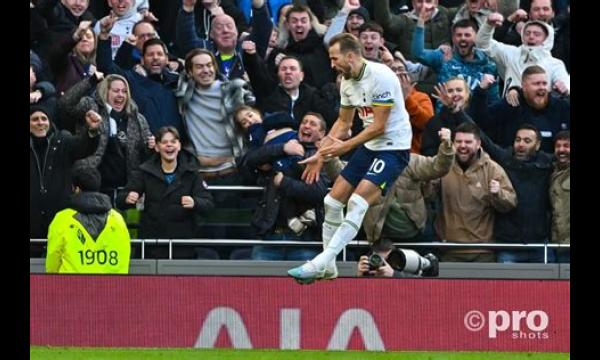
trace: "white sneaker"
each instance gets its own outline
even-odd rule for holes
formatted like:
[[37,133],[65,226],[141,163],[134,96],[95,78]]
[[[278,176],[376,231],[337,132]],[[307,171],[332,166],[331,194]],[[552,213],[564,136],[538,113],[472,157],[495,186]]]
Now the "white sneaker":
[[311,284],[316,280],[324,277],[324,271],[317,269],[315,265],[312,262],[308,261],[306,263],[300,266],[291,269],[287,271],[288,275],[292,276],[298,283],[303,284]]
[[313,209],[309,209],[299,216],[299,220],[303,223],[307,225],[311,225],[316,224],[316,214],[314,210]]
[[295,217],[288,219],[287,224],[288,222],[288,227],[298,235],[302,234],[306,229],[307,227],[298,217]]

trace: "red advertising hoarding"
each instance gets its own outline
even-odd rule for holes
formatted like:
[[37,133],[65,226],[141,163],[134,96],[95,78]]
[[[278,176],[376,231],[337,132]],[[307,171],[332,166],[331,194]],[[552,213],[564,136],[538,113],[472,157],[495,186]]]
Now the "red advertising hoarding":
[[116,276],[30,275],[30,345],[121,347],[203,347],[302,349],[363,349],[379,351],[489,351],[570,352],[570,282],[562,280],[478,280],[345,278],[303,286],[296,284],[292,279],[279,277],[177,276]]

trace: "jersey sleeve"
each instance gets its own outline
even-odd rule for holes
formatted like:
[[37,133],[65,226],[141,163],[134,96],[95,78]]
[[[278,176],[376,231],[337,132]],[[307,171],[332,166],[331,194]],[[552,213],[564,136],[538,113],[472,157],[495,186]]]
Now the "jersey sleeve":
[[340,106],[343,108],[353,108],[356,106],[351,103],[351,102],[349,94],[350,94],[351,89],[348,82],[344,79],[341,83],[340,88]]
[[394,105],[395,82],[399,82],[395,76],[392,77],[386,76],[383,74],[377,74],[373,87],[371,100],[371,104],[373,107],[378,106],[390,107]]

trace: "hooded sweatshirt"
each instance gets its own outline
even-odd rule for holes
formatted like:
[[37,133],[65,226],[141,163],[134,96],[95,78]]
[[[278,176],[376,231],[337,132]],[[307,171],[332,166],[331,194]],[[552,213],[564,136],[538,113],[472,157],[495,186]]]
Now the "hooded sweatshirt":
[[549,77],[548,90],[550,90],[555,81],[560,80],[570,89],[570,76],[567,71],[564,62],[552,56],[551,51],[554,41],[554,29],[549,25],[540,21],[528,21],[523,28],[523,31],[530,23],[535,23],[545,27],[548,35],[541,46],[529,46],[524,44],[522,31],[521,36],[523,45],[517,47],[501,43],[493,39],[494,28],[486,22],[477,33],[476,46],[480,48],[497,63],[498,68],[498,72],[505,81],[503,95],[510,88],[516,86],[521,87],[521,82],[522,72],[528,67],[534,65],[539,65],[545,69]]

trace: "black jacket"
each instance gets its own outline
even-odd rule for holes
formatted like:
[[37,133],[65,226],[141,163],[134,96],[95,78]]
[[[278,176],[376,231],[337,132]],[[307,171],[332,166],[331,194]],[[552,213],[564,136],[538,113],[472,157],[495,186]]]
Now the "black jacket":
[[279,53],[284,53],[289,56],[297,57],[301,61],[305,75],[304,82],[309,85],[319,89],[326,84],[330,82],[335,82],[335,74],[331,67],[328,53],[323,44],[323,37],[318,35],[314,30],[311,30],[305,40],[296,43],[290,35],[287,47],[283,50],[275,49],[269,54],[267,63],[271,72],[276,73],[276,68],[274,60]]
[[32,12],[36,12],[46,21],[36,33],[40,36],[37,40],[37,47],[36,51],[42,57],[46,58],[49,52],[52,48],[68,46],[67,44],[72,40],[72,31],[77,28],[80,22],[85,20],[92,21],[92,27],[96,19],[88,9],[81,16],[76,17],[58,0],[46,0],[44,1],[39,1]]
[[49,225],[57,212],[67,207],[69,196],[72,192],[71,170],[74,161],[93,154],[98,145],[99,137],[90,138],[86,131],[79,135],[75,136],[66,131],[58,131],[52,128],[44,140],[40,139],[36,141],[46,141],[46,146],[42,156],[38,156],[34,147],[34,138],[30,137],[30,238],[46,238]]
[[514,151],[512,147],[502,148],[491,141],[486,135],[482,133],[482,145],[491,158],[503,167],[512,183],[517,196],[517,207],[513,210],[506,213],[495,213],[494,235],[496,242],[511,243],[522,243],[543,242],[549,240],[551,214],[549,198],[549,189],[550,177],[552,173],[554,156],[540,151],[533,157],[527,161],[518,160],[514,156]]
[[[145,193],[144,208],[140,222],[139,238],[161,238],[165,239],[192,238],[197,236],[197,222],[198,216],[213,209],[214,205],[212,197],[197,172],[198,166],[196,158],[187,151],[181,150],[177,159],[176,178],[173,183],[167,185],[161,166],[160,156],[158,153],[140,165],[139,169],[134,171],[124,191],[120,192],[117,201],[119,207],[133,207],[133,205],[125,204],[125,198],[130,191],[135,191],[141,196]],[[194,209],[185,209],[181,204],[181,196],[191,196],[194,200]]]
[[[292,201],[300,207],[309,208],[315,208],[317,217],[316,225],[308,229],[311,238],[315,240],[321,239],[321,225],[324,219],[324,213],[323,200],[328,191],[329,180],[322,171],[319,181],[309,185],[300,180],[300,174],[294,177],[285,175],[279,188],[274,185],[272,179],[274,174],[270,172],[260,174],[259,185],[266,186],[255,212],[251,224],[255,229],[258,235],[262,236],[272,233],[277,225],[286,226],[286,220],[281,213],[281,205],[287,201]],[[243,159],[243,165],[250,171],[256,171],[257,166],[264,164],[271,164],[279,158],[287,156],[283,150],[284,144],[277,144],[273,145],[266,145],[248,152]],[[313,144],[302,144],[305,148],[305,157],[311,156],[316,150]]]
[[293,104],[291,98],[283,88],[278,85],[278,80],[270,75],[265,63],[257,54],[250,55],[244,53],[243,58],[257,102],[257,106],[263,113],[284,112],[291,113],[298,124],[293,128],[297,129],[304,115],[309,111],[320,113],[326,121],[329,129],[338,117],[338,107],[339,103],[330,103],[322,92],[302,82],[299,88],[299,97]]
[[471,119],[471,117],[466,112],[462,110],[452,114],[446,107],[442,107],[441,111],[433,116],[427,123],[422,135],[421,154],[425,156],[434,156],[437,154],[440,143],[438,132],[443,127],[447,128],[454,134],[456,127],[462,123]]
[[517,129],[523,124],[527,123],[533,125],[542,133],[542,145],[540,150],[550,153],[554,152],[553,138],[560,131],[570,129],[570,104],[568,100],[550,95],[547,107],[541,110],[537,110],[528,105],[521,91],[519,95],[519,106],[513,108],[504,98],[488,107],[487,102],[487,92],[478,89],[474,91],[469,109],[469,113],[475,121],[499,146],[504,147],[512,146]]

